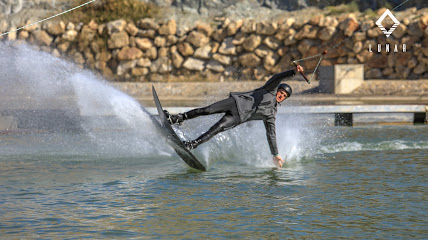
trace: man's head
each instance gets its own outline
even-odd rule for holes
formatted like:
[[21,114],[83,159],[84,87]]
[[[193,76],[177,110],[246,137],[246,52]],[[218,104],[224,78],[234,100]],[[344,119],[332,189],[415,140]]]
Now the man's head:
[[291,87],[287,84],[280,84],[280,86],[278,88],[276,98],[277,102],[280,103],[290,96],[291,96],[292,92],[292,91]]

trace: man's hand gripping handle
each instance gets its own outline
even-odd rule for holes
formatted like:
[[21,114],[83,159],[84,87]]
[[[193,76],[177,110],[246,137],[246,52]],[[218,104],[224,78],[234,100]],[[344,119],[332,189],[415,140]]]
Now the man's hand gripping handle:
[[310,83],[310,82],[306,75],[304,74],[303,69],[300,65],[296,64],[297,63],[293,61],[292,63],[297,67],[297,71],[300,72],[300,73],[304,78],[307,82],[309,85]]

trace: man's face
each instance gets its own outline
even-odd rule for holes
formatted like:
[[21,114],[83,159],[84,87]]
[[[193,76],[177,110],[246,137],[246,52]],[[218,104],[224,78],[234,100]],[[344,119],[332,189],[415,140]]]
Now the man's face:
[[277,92],[276,99],[278,103],[280,103],[285,100],[288,96],[285,90],[283,89],[279,89]]

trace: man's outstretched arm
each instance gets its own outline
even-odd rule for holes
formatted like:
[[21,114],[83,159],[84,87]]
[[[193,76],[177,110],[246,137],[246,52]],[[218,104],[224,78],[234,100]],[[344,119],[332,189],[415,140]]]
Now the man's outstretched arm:
[[273,159],[274,163],[282,167],[282,163],[284,163],[284,160],[279,156],[278,151],[276,139],[276,133],[275,120],[275,116],[264,121],[264,123],[266,130],[266,134],[271,153],[273,155]]
[[269,92],[274,91],[281,83],[284,79],[294,76],[296,74],[295,70],[289,70],[287,71],[275,74],[267,81],[263,87]]
[[275,90],[281,83],[284,79],[294,76],[296,73],[296,71],[299,72],[303,72],[303,68],[299,65],[297,65],[296,68],[296,70],[290,70],[284,72],[278,73],[274,75],[267,81],[263,87],[268,91],[270,92]]

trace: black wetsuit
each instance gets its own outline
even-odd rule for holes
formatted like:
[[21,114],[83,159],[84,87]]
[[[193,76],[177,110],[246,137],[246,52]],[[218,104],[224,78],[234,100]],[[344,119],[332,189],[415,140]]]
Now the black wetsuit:
[[272,155],[277,155],[278,153],[276,138],[275,122],[277,109],[276,92],[282,80],[295,75],[294,69],[276,74],[267,81],[264,86],[248,92],[242,92],[230,93],[229,98],[215,103],[207,107],[195,109],[185,113],[187,119],[195,118],[199,116],[220,113],[225,113],[225,115],[205,133],[203,134],[195,140],[198,145],[207,141],[217,134],[224,131],[232,128],[242,123],[253,120],[263,120],[266,130],[266,134]]

